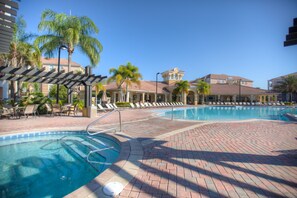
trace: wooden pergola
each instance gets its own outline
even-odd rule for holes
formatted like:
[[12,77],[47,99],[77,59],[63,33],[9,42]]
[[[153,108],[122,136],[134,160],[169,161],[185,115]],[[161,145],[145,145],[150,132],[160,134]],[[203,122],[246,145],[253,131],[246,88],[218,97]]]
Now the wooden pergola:
[[85,107],[87,112],[88,110],[87,116],[90,118],[91,114],[90,110],[92,105],[91,97],[92,99],[92,86],[106,78],[106,76],[96,75],[92,74],[92,70],[90,66],[85,67],[85,74],[74,74],[72,70],[72,72],[65,73],[65,70],[58,72],[54,69],[50,71],[45,71],[45,68],[40,69],[32,67],[33,68],[23,67],[18,67],[18,68],[10,66],[0,66],[0,80],[17,81],[36,83],[52,84],[56,84],[63,85],[68,89],[68,103],[72,103],[72,93],[75,87],[83,85],[85,88]]

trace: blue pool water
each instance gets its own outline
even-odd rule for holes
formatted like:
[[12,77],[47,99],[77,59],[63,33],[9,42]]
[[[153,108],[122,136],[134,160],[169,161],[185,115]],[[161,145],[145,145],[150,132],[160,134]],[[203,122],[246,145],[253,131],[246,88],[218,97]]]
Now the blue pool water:
[[[66,132],[32,133],[24,135],[17,135],[0,138],[0,189],[1,197],[61,197],[71,192],[90,181],[111,165],[118,157],[120,148],[116,142],[104,136],[87,136],[85,132],[76,132]],[[91,163],[87,162],[86,157],[88,153],[96,148],[100,149],[113,147],[113,148],[92,154],[89,159],[97,163]]]
[[179,108],[172,110],[170,109],[160,112],[160,115],[171,119],[173,115],[173,119],[195,120],[199,120],[203,121],[204,120],[217,121],[240,120],[256,119],[277,120],[282,120],[287,121],[288,119],[283,115],[286,113],[297,113],[297,108],[276,107],[270,106],[265,107],[253,106],[203,106],[205,107],[183,108]]

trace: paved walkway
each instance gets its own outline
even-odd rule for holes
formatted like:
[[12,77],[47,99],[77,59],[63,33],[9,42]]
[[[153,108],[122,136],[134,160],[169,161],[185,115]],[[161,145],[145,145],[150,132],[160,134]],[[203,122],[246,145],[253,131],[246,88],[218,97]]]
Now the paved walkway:
[[119,197],[137,197],[141,198],[148,197],[297,197],[297,125],[288,123],[259,121],[260,122],[228,123],[219,123],[206,125],[156,141],[150,144],[144,146],[144,158],[141,164],[141,168],[137,175],[126,187],[122,192]]
[[[138,162],[140,170],[118,197],[248,197],[297,197],[297,124],[280,122],[264,121],[221,123],[205,123],[174,121],[157,118],[148,110],[128,110],[123,112],[123,132],[136,139],[142,143],[144,151],[143,160]],[[21,130],[25,131],[38,130],[46,128],[61,129],[84,129],[93,119],[77,117],[65,117],[43,117],[15,120],[0,120],[0,133],[3,134]],[[116,122],[118,118],[116,114],[101,122],[106,127]]]

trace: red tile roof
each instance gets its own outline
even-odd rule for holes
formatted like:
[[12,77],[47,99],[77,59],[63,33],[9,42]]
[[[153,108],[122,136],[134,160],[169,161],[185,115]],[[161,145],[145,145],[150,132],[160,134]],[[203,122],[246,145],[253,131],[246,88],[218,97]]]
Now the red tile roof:
[[[210,95],[238,95],[239,93],[239,87],[238,85],[220,84],[212,84],[211,87],[211,91]],[[257,95],[270,93],[267,90],[256,88],[244,86],[241,86],[241,94],[244,95]]]
[[[58,65],[58,58],[48,58],[50,59],[45,58],[41,58],[41,60],[44,66],[45,64],[48,65]],[[68,59],[62,58],[60,60],[60,65],[63,66],[68,66]],[[71,61],[71,65],[73,66],[82,67],[81,65],[73,61]]]
[[[129,85],[128,90],[138,92],[155,93],[156,91],[156,82],[152,81],[141,81],[140,85],[138,85],[134,83],[130,86]],[[117,90],[118,88],[115,82],[113,82],[111,83],[106,85],[106,89],[109,90]],[[167,87],[168,86],[167,84],[162,82],[158,82],[158,93],[163,93],[163,88]],[[124,83],[122,86],[123,90],[124,89],[126,88],[126,84]]]

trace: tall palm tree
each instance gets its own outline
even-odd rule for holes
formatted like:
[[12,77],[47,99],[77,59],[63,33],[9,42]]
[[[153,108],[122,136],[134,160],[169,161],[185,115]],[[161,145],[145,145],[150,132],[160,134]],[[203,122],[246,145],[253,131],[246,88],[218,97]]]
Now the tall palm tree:
[[199,80],[197,83],[197,90],[198,94],[202,95],[202,104],[204,104],[205,96],[205,95],[209,95],[210,93],[210,84],[209,84],[206,82],[202,80]]
[[[6,54],[0,54],[0,58],[3,63],[8,66],[17,67],[29,66],[34,67],[40,67],[41,65],[41,61],[40,59],[41,55],[40,51],[38,47],[31,44],[28,42],[35,36],[32,34],[25,33],[26,23],[22,16],[17,18],[14,28],[13,38],[11,43],[10,44],[9,52]],[[12,97],[15,101],[16,94],[15,96],[15,81],[11,81],[11,99]],[[23,82],[18,82],[18,93],[20,93],[21,89],[21,83]]]
[[293,93],[296,93],[297,91],[297,77],[293,75],[290,75],[286,77],[283,77],[281,82],[273,88],[277,91],[284,93],[289,93],[290,95],[290,101],[292,102],[293,97]]
[[42,14],[41,21],[38,26],[39,31],[43,31],[44,35],[39,36],[35,41],[36,45],[37,44],[47,57],[53,57],[54,53],[58,51],[59,47],[62,45],[66,45],[68,49],[68,72],[70,72],[72,56],[75,48],[77,48],[88,57],[90,61],[92,66],[96,66],[99,62],[100,58],[100,54],[102,50],[102,46],[98,39],[91,36],[93,34],[97,34],[99,30],[93,21],[89,18],[85,16],[80,17],[76,16],[69,16],[63,13],[57,13],[51,10],[45,10]]
[[128,87],[132,85],[132,83],[136,83],[136,84],[140,85],[140,79],[142,79],[142,75],[139,72],[139,71],[138,67],[133,65],[129,62],[128,61],[127,65],[121,65],[117,68],[119,69],[113,68],[112,67],[109,71],[112,75],[108,80],[107,82],[109,83],[113,81],[115,81],[117,86],[120,91],[120,101],[123,101],[123,91],[122,86],[125,82],[126,84],[126,101],[129,102]]
[[175,84],[176,85],[176,89],[175,87],[174,92],[179,93],[183,94],[182,95],[184,105],[185,103],[186,105],[186,99],[185,95],[188,94],[190,86],[189,82],[186,80],[184,81],[182,80],[180,81]]

